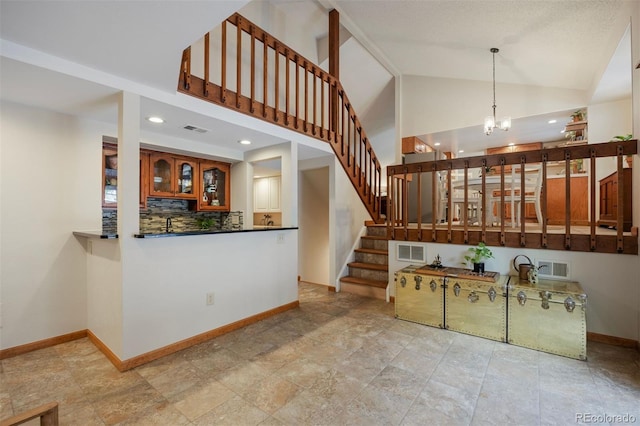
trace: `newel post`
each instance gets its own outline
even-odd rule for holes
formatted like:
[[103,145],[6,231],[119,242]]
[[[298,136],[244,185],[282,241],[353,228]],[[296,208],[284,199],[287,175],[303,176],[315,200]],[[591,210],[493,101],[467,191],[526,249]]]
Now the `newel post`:
[[[329,73],[339,82],[339,51],[340,47],[339,34],[339,12],[334,9],[329,12],[329,30],[328,47]],[[335,132],[337,131],[338,115],[338,93],[337,86],[332,86],[330,94],[330,130]]]

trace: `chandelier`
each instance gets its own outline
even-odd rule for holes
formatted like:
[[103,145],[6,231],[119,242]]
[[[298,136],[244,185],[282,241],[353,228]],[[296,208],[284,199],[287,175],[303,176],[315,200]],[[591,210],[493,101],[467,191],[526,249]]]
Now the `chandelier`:
[[496,128],[507,131],[511,126],[511,117],[505,117],[500,121],[496,121],[496,111],[495,88],[495,54],[499,52],[499,48],[491,48],[490,50],[493,56],[493,106],[492,104],[493,114],[485,118],[484,125],[484,131],[486,135],[492,134],[494,128]]

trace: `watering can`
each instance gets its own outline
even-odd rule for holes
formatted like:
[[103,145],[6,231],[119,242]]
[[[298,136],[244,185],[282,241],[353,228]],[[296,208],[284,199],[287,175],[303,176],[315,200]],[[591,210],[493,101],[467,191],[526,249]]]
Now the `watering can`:
[[[514,268],[519,274],[519,280],[529,280],[529,275],[530,271],[534,270],[535,268],[530,258],[525,255],[519,255],[514,258],[513,263]],[[529,263],[523,263],[517,264],[517,259],[520,257],[524,257]]]

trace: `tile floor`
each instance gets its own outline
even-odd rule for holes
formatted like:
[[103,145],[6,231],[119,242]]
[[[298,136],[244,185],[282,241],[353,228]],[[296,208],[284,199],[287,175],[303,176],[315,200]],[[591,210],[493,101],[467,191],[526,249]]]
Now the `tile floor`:
[[627,414],[627,423],[640,423],[640,356],[637,351],[590,342],[588,363],[394,319],[392,304],[343,293],[328,293],[323,286],[300,284],[300,307],[205,343],[120,374],[88,340],[83,339],[0,361],[0,419],[53,400],[60,401],[60,425],[317,425],[507,425],[561,425],[581,423],[623,423]]

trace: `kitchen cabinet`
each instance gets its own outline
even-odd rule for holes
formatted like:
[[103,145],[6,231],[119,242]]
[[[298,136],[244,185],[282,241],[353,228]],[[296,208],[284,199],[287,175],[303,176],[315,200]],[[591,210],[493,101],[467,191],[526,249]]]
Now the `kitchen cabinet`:
[[198,210],[205,211],[230,211],[230,164],[211,161],[199,161],[199,187],[197,196],[198,198]]
[[[486,154],[489,155],[517,152],[523,152],[527,151],[540,150],[543,148],[543,144],[540,142],[535,142],[533,143],[518,144],[507,146],[498,147],[490,148],[486,149]],[[511,172],[511,164],[503,167],[506,174]],[[500,167],[496,165],[494,173],[499,174],[500,172]]]
[[[102,208],[117,208],[117,190],[118,172],[117,149],[117,145],[107,143],[103,144],[102,161]],[[145,151],[140,151],[140,208],[146,208],[148,175],[149,161],[149,152]]]
[[280,195],[281,181],[281,176],[273,176],[254,179],[254,212],[281,212],[281,199]]
[[170,198],[197,199],[197,191],[198,161],[192,158],[164,153],[154,152],[150,154],[149,167],[150,174],[148,195],[151,197]]
[[[613,227],[617,227],[618,203],[618,173],[615,172],[599,181],[600,195],[600,213],[598,222],[598,226]],[[623,174],[621,178],[623,182],[623,203],[624,207],[623,216],[623,231],[627,232],[631,230],[632,222],[632,168],[623,169]]]

